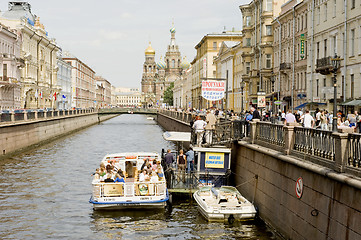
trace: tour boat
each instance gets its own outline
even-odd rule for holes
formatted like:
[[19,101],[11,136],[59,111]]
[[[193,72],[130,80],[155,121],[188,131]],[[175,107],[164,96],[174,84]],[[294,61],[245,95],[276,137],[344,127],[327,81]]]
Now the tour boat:
[[[122,171],[124,176],[124,182],[103,182],[99,175],[95,174],[92,184],[93,190],[89,202],[92,203],[95,210],[109,210],[135,208],[151,209],[158,208],[164,208],[169,200],[169,196],[164,176],[164,172],[161,163],[161,159],[159,154],[150,152],[138,152],[136,153],[126,153],[110,154],[105,156],[102,161],[105,166],[111,164]],[[139,176],[143,163],[148,159],[152,169],[157,172],[157,175],[153,175],[153,178],[140,181]],[[153,166],[153,162],[155,159],[157,166]]]
[[223,186],[219,188],[215,188],[211,186],[203,186],[193,194],[194,198],[198,205],[198,209],[203,216],[210,221],[227,221],[232,222],[235,220],[242,220],[253,219],[256,214],[256,210],[253,204],[241,195],[235,187],[229,186]]

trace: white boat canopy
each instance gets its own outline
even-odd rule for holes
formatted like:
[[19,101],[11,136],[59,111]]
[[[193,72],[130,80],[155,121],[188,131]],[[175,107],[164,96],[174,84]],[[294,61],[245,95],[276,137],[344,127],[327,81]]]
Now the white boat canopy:
[[168,141],[186,142],[190,142],[191,137],[191,133],[189,132],[166,132],[164,133],[163,134],[163,138]]

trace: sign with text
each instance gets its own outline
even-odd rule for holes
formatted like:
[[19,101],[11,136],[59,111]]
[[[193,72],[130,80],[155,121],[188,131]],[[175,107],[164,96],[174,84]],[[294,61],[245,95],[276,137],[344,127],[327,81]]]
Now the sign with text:
[[300,36],[300,55],[301,59],[304,59],[305,57],[305,36],[306,35],[302,34]]
[[208,168],[224,168],[224,153],[206,152],[205,161],[205,167]]
[[257,99],[257,106],[258,108],[262,108],[266,106],[266,101],[265,96],[258,96]]
[[225,92],[225,81],[205,80],[206,81],[202,81],[202,97],[206,99],[207,100],[214,101],[219,100],[224,98]]

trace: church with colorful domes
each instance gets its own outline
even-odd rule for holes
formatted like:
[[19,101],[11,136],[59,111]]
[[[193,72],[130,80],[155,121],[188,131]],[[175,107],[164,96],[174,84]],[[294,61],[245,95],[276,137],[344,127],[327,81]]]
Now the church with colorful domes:
[[141,89],[145,104],[148,106],[162,106],[163,102],[163,95],[165,90],[169,87],[171,83],[181,78],[183,71],[189,68],[190,64],[186,61],[185,57],[182,62],[181,54],[175,40],[175,35],[176,31],[173,26],[170,30],[171,35],[171,39],[170,43],[167,48],[164,58],[161,56],[159,61],[156,64],[155,59],[155,51],[152,47],[149,41],[149,45],[145,51],[145,61],[143,65],[143,71],[141,83]]

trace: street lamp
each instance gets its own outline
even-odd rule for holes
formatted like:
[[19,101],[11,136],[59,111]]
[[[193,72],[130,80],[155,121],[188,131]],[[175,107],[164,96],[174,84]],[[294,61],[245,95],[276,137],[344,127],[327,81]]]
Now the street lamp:
[[272,96],[271,94],[272,100],[272,107],[271,112],[272,110],[272,116],[276,115],[275,114],[274,99],[275,98],[274,95],[274,86],[275,80],[274,73],[272,70],[271,74],[271,78],[270,79],[272,84],[271,85],[271,90]]
[[332,131],[335,132],[337,132],[337,82],[336,75],[337,77],[337,72],[340,66],[340,63],[341,59],[335,54],[334,58],[331,58],[331,61],[333,69],[333,84],[334,90],[333,115]]
[[243,116],[243,112],[244,110],[243,105],[244,91],[244,84],[243,79],[241,83],[240,82],[241,94],[242,94],[241,97],[241,116]]

